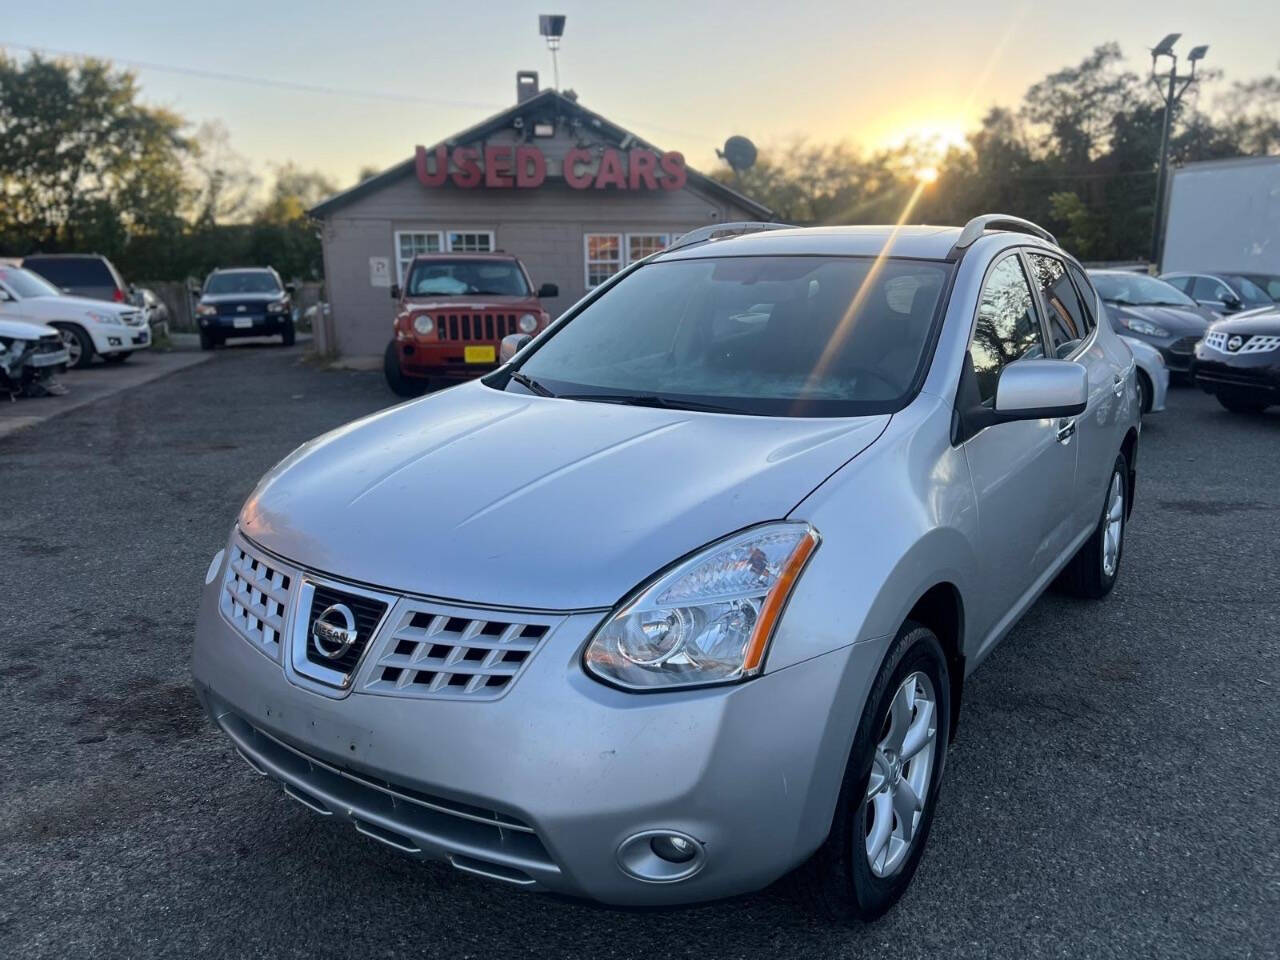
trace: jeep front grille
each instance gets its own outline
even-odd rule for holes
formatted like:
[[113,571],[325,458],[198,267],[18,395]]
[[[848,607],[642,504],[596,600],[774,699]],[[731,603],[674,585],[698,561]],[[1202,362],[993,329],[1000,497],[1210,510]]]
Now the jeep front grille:
[[491,342],[500,340],[505,336],[518,332],[518,314],[496,313],[448,313],[442,312],[433,315],[439,339],[454,341],[478,341]]
[[274,659],[280,660],[280,648],[292,577],[266,558],[252,555],[238,542],[232,542],[220,602],[220,610],[244,638]]
[[494,619],[458,615],[448,610],[407,601],[402,603],[380,638],[360,689],[365,692],[422,698],[488,700],[497,698],[513,683],[550,629],[551,623],[503,614],[492,614]]

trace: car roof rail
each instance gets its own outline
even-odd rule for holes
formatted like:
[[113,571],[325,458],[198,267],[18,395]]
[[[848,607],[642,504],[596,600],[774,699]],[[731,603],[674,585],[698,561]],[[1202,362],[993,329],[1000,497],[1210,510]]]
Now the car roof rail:
[[742,221],[712,224],[687,232],[679,237],[662,252],[669,252],[696,244],[733,236],[739,236],[766,231],[792,228],[790,224],[756,221]]
[[953,247],[953,252],[962,250],[970,246],[984,235],[987,230],[1002,230],[1030,234],[1057,246],[1058,242],[1053,234],[1031,221],[1011,215],[999,214],[985,214],[973,218],[966,223]]

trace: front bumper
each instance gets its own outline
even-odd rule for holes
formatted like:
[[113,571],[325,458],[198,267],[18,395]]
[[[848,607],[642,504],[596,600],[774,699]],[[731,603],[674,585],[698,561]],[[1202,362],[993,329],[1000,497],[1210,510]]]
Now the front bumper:
[[1254,398],[1270,403],[1280,403],[1280,350],[1249,354],[1226,354],[1202,344],[1197,348],[1194,374],[1197,384],[1208,393],[1226,393]]
[[134,351],[149,348],[152,343],[151,329],[144,322],[141,326],[121,325],[86,325],[97,353],[102,354],[109,354]]
[[[422,338],[407,339],[399,337],[396,342],[401,371],[406,376],[416,378],[432,378],[458,380],[469,380],[493,371],[499,366],[497,360],[500,343],[468,342],[426,340]],[[478,359],[476,354],[482,354],[485,359]]]
[[[571,613],[553,630],[515,683],[496,701],[427,700],[354,692],[342,697],[320,695],[292,682],[281,665],[241,636],[218,611],[221,574],[204,591],[193,656],[194,684],[208,712],[254,769],[283,783],[287,792],[306,806],[412,856],[443,860],[458,868],[525,887],[626,905],[659,905],[716,899],[761,888],[804,860],[826,837],[856,720],[888,640],[861,642],[738,685],[664,694],[628,694],[586,677],[579,664],[580,649],[603,613]],[[675,830],[700,841],[703,867],[685,880],[663,883],[638,880],[619,867],[618,849],[628,838],[647,830]]]
[[290,324],[291,318],[287,312],[279,314],[233,315],[198,318],[201,330],[226,339],[238,337],[281,335]]

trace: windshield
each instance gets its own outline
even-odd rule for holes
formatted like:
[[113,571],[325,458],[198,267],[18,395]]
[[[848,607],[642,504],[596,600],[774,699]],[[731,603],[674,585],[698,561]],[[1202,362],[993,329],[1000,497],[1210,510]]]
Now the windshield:
[[922,366],[950,265],[937,262],[838,257],[792,256],[711,258],[656,262],[635,269],[560,329],[519,366],[522,376],[560,396],[720,409],[736,413],[783,416],[852,416],[895,411],[906,402]]
[[1243,303],[1252,306],[1261,306],[1268,305],[1274,302],[1270,296],[1254,282],[1242,275],[1228,275],[1228,279],[1232,282]]
[[6,267],[0,269],[0,278],[13,292],[20,299],[51,296],[61,296],[62,292],[42,277],[26,269]]
[[418,261],[413,264],[406,288],[407,296],[456,296],[493,295],[522,297],[531,294],[522,269],[512,260],[479,260]]
[[210,274],[203,293],[211,295],[240,294],[266,294],[282,292],[275,276],[267,271],[257,270],[255,271],[232,271]]
[[1090,278],[1097,291],[1104,301],[1132,305],[1164,305],[1196,307],[1195,301],[1168,282],[1142,274],[1113,274],[1089,273]]

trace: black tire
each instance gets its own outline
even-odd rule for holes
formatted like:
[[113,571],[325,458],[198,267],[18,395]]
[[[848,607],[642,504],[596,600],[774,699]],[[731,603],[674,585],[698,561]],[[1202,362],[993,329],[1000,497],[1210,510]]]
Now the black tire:
[[390,388],[397,396],[409,398],[421,396],[428,389],[429,383],[426,379],[407,376],[402,373],[394,341],[388,344],[384,354],[384,374]]
[[131,350],[102,355],[104,362],[111,364],[123,364],[130,356],[132,352]]
[[218,344],[218,340],[215,336],[204,330],[200,330],[200,348],[204,351],[214,350]]
[[95,355],[95,351],[92,340],[84,330],[78,326],[67,323],[53,323],[62,335],[65,344],[69,337],[74,339],[79,347],[79,357],[66,365],[71,369],[86,369],[91,365]]
[[1140,412],[1145,415],[1150,413],[1153,404],[1154,390],[1152,383],[1146,373],[1141,370],[1137,370],[1137,383]]
[[[1120,453],[1109,476],[1100,516],[1093,533],[1077,552],[1058,578],[1057,585],[1068,594],[1087,599],[1100,599],[1109,593],[1117,580],[1123,558],[1124,534],[1127,529],[1131,495],[1126,457]],[[1105,569],[1103,560],[1112,487],[1117,474],[1120,478],[1120,493],[1123,498],[1118,550],[1113,569],[1109,574]]]
[[295,329],[293,324],[290,320],[286,325],[282,334],[282,342],[285,347],[294,346],[296,337]]
[[[903,625],[889,649],[868,697],[855,735],[830,832],[824,844],[790,878],[793,893],[805,908],[824,917],[846,922],[875,920],[888,910],[905,894],[926,848],[944,770],[951,718],[951,688],[946,656],[936,635],[924,625],[909,621]],[[890,876],[880,877],[873,874],[866,850],[868,819],[866,796],[874,758],[886,724],[892,699],[908,677],[917,672],[927,675],[934,689],[936,730],[932,746],[932,774],[913,839],[904,860]]]
[[1218,393],[1217,398],[1218,402],[1229,412],[1240,414],[1254,414],[1261,413],[1268,405],[1254,399],[1250,399],[1240,395],[1227,393]]

